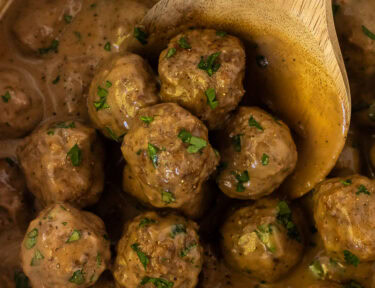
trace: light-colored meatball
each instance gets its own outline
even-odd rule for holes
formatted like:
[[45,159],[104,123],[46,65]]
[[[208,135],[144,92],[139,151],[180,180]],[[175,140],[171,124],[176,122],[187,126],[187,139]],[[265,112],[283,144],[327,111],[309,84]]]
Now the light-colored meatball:
[[23,270],[30,280],[33,287],[54,288],[89,287],[95,283],[102,272],[108,268],[110,257],[110,242],[106,240],[107,236],[103,221],[98,217],[92,213],[81,211],[65,203],[63,204],[52,204],[41,211],[38,217],[31,222],[27,231],[23,242],[21,255],[22,259]]
[[30,79],[26,78],[26,76],[15,70],[9,70],[11,69],[4,70],[0,69],[0,97],[1,95],[0,104],[0,139],[15,138],[23,136],[29,132],[42,120],[43,112],[43,104],[40,95],[37,93],[35,88],[30,86]]
[[74,19],[75,16],[80,12],[82,5],[82,0],[50,1],[52,0],[40,0],[36,1],[32,0],[24,0],[22,3],[22,9],[18,9],[18,14],[16,17],[13,29],[16,38],[25,50],[35,52],[42,54],[50,47],[52,43],[65,29]]
[[116,56],[104,63],[95,76],[91,84],[87,103],[90,117],[94,124],[109,138],[117,140],[127,132],[132,127],[132,123],[138,112],[141,108],[153,105],[159,102],[157,91],[156,79],[151,68],[146,61],[136,54],[127,53],[121,56]]
[[45,123],[24,140],[17,152],[21,167],[25,175],[28,189],[40,200],[43,205],[59,202],[68,202],[78,207],[83,207],[93,204],[98,200],[104,184],[104,173],[103,169],[104,151],[102,144],[94,129],[76,120],[68,120],[63,122],[49,122]]
[[25,191],[26,185],[23,176],[16,165],[11,159],[8,158],[4,160],[0,160],[0,232],[5,231],[7,226],[14,225],[19,228],[24,229],[27,227],[28,217],[29,212],[25,200]]
[[229,112],[235,109],[245,93],[243,86],[243,80],[245,72],[245,53],[243,45],[239,39],[223,32],[219,32],[209,29],[204,30],[188,30],[183,33],[178,35],[171,40],[167,48],[161,54],[159,60],[159,72],[161,83],[161,98],[163,102],[176,102],[187,109],[206,123],[210,129],[216,129],[221,127]]
[[317,186],[314,195],[314,216],[317,228],[323,240],[325,248],[329,255],[334,257],[339,260],[344,261],[355,266],[361,261],[375,261],[375,182],[363,176],[357,175],[353,175],[343,178],[334,178],[323,182]]
[[176,215],[160,216],[152,211],[138,216],[126,226],[123,236],[118,245],[114,271],[114,276],[117,283],[120,287],[133,288],[141,287],[148,288],[157,287],[172,288],[195,288],[198,282],[198,276],[202,268],[203,256],[203,250],[200,244],[197,232],[198,226],[193,222]]
[[124,190],[142,201],[159,208],[176,208],[181,210],[186,214],[194,217],[197,213],[201,213],[203,203],[206,196],[209,192],[206,185],[206,181],[219,162],[219,158],[215,153],[208,140],[208,131],[202,122],[184,109],[173,103],[165,103],[142,109],[134,122],[133,128],[126,134],[121,149],[128,166],[124,171],[123,184]]
[[274,190],[278,188],[285,178],[293,172],[297,161],[297,154],[296,147],[288,127],[281,121],[276,119],[261,109],[256,107],[240,107],[234,116],[228,120],[224,130],[220,139],[220,153],[222,158],[223,168],[217,179],[218,184],[221,190],[227,195],[234,198],[245,199],[256,199],[271,194]]
[[234,212],[225,222],[221,230],[222,240],[222,249],[225,261],[232,269],[242,272],[250,277],[269,282],[276,281],[286,274],[298,263],[302,256],[304,247],[303,242],[303,236],[301,227],[302,217],[297,211],[293,211],[287,202],[276,199],[264,198],[248,206],[242,208]]

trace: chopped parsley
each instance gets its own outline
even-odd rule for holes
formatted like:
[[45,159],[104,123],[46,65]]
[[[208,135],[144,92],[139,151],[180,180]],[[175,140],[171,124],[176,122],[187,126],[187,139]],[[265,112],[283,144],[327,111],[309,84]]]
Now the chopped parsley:
[[258,67],[262,68],[266,68],[269,64],[268,60],[265,56],[261,55],[257,55],[259,56],[256,56],[256,60]]
[[237,152],[241,152],[241,136],[243,136],[243,134],[239,134],[234,136],[233,136],[231,141],[235,151]]
[[148,42],[147,37],[148,39],[148,34],[143,30],[140,28],[136,27],[134,28],[134,32],[133,34],[136,39],[143,45],[146,45]]
[[348,250],[344,250],[344,258],[347,264],[352,265],[356,267],[357,267],[360,261],[359,258]]
[[40,55],[46,54],[50,52],[53,52],[58,53],[59,41],[55,39],[51,42],[51,45],[50,46],[45,48],[41,48],[38,50]]
[[68,14],[64,14],[64,19],[67,24],[71,23],[73,18],[72,16]]
[[31,266],[35,266],[39,265],[40,261],[44,259],[44,256],[37,248],[34,253],[34,255],[32,259],[30,264]]
[[267,166],[269,163],[269,156],[267,154],[263,153],[261,160],[263,166]]
[[197,243],[195,242],[187,246],[182,250],[181,249],[179,257],[180,256],[182,258],[188,255],[190,251],[196,247],[197,247]]
[[152,283],[157,288],[172,288],[174,284],[173,282],[169,282],[169,281],[163,278],[154,278],[146,276],[142,279],[142,280],[140,284],[142,286],[146,285],[148,283]]
[[314,274],[315,277],[319,279],[323,279],[324,274],[325,274],[322,266],[319,260],[314,260],[309,266],[310,271]]
[[167,204],[169,204],[175,202],[175,200],[176,200],[174,196],[171,192],[167,191],[162,191],[161,194],[162,201]]
[[168,59],[175,55],[177,51],[177,49],[173,47],[171,48],[169,48],[167,54],[166,53],[166,58]]
[[287,202],[283,201],[280,201],[277,206],[277,219],[280,224],[284,226],[287,230],[287,234],[291,239],[295,239],[296,241],[301,242],[301,240],[299,232],[296,225],[294,223],[292,219],[292,213]]
[[56,85],[60,80],[60,75],[56,75],[58,76],[52,81],[52,84]]
[[156,223],[156,220],[149,218],[146,217],[142,219],[141,220],[139,224],[139,227],[142,228],[148,226],[148,225]]
[[140,116],[140,118],[144,123],[149,124],[153,122],[154,121],[154,117],[144,116]]
[[198,65],[198,68],[207,72],[207,74],[211,77],[214,73],[218,71],[221,66],[220,62],[218,61],[220,56],[221,52],[217,52],[208,56],[206,60],[205,59],[202,55],[201,58],[201,59]]
[[358,186],[358,192],[357,190],[356,195],[363,194],[370,195],[370,193],[365,186],[361,184],[361,185]]
[[94,106],[96,109],[96,111],[98,111],[102,109],[106,109],[111,107],[106,103],[106,102],[108,94],[108,90],[99,86],[97,88],[97,95],[101,98],[97,101],[94,101]]
[[271,253],[274,253],[276,251],[276,247],[273,244],[271,240],[271,236],[273,232],[272,229],[272,225],[270,224],[266,225],[260,225],[255,231],[256,234],[258,238],[266,247]]
[[67,243],[72,243],[77,241],[80,240],[81,236],[81,231],[77,230],[74,230],[71,234],[70,236],[66,242]]
[[117,136],[116,134],[110,127],[106,126],[105,129],[108,134],[111,138],[112,139],[117,142],[121,142],[126,133],[122,134],[123,135]]
[[15,282],[16,288],[29,288],[29,280],[27,276],[22,272],[15,272],[14,276],[14,280]]
[[8,91],[3,95],[1,97],[4,103],[8,103],[11,98],[11,93],[10,95],[9,91]]
[[54,125],[53,128],[62,128],[66,129],[70,128],[71,129],[75,128],[75,122],[73,121],[68,124],[65,122],[60,122]]
[[79,285],[83,284],[85,281],[85,279],[84,274],[82,270],[77,270],[73,273],[72,277],[69,280],[69,282]]
[[25,241],[25,245],[26,249],[30,249],[34,247],[36,245],[37,241],[38,233],[38,229],[34,228],[34,229],[30,231],[27,235],[27,237]]
[[362,30],[364,34],[368,37],[373,40],[375,40],[375,34],[372,32],[367,28],[363,25],[362,26]]
[[62,222],[62,225],[66,226],[67,224],[67,222]]
[[179,132],[178,137],[179,138],[185,143],[189,143],[190,144],[187,149],[188,153],[192,154],[200,152],[201,150],[207,146],[207,143],[204,139],[194,136],[189,132],[186,130],[184,129]]
[[171,238],[173,238],[174,239],[177,234],[182,234],[182,233],[186,234],[186,228],[184,224],[176,224],[172,226],[171,231],[171,235],[170,233]]
[[332,4],[332,10],[334,17],[336,15],[340,8],[340,5],[336,4]]
[[154,145],[150,143],[148,143],[148,155],[150,159],[151,160],[154,167],[157,168],[158,164],[158,157],[157,153],[161,150],[159,148]]
[[225,37],[227,34],[227,32],[223,31],[216,31],[216,35],[220,37]]
[[342,180],[339,182],[345,186],[350,186],[352,184],[352,180],[350,179],[345,179],[347,180]]
[[189,49],[193,48],[191,46],[185,37],[181,37],[178,41],[179,46],[184,49]]
[[81,40],[82,36],[80,32],[79,31],[75,31],[73,32],[75,36],[76,36],[78,40]]
[[69,157],[73,166],[77,167],[80,166],[80,165],[82,161],[82,151],[76,143],[68,152],[67,155],[67,157]]
[[245,190],[245,188],[243,184],[249,182],[250,180],[250,178],[247,169],[240,174],[236,174],[238,173],[232,172],[232,173],[235,177],[238,183],[237,182],[237,186],[236,191],[239,192],[244,192]]
[[216,98],[216,94],[215,89],[211,88],[210,88],[205,91],[205,94],[207,98],[207,103],[213,111],[216,107],[217,107],[219,103],[217,99]]
[[137,243],[135,243],[131,245],[131,248],[136,252],[138,257],[140,261],[144,267],[145,271],[149,262],[149,259],[147,255],[139,248],[139,244]]
[[250,117],[248,122],[250,127],[254,127],[258,129],[260,131],[264,131],[263,127],[261,126],[259,122],[257,122],[255,118],[252,116]]
[[108,51],[109,53],[111,50],[111,43],[110,42],[106,42],[104,46],[104,50]]

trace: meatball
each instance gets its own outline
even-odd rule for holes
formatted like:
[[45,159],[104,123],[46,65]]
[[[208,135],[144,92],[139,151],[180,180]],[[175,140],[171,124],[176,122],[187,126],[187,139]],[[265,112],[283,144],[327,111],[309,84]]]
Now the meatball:
[[83,207],[93,204],[98,200],[104,184],[104,173],[103,169],[104,151],[102,144],[94,129],[78,121],[70,120],[63,122],[49,122],[45,123],[24,140],[17,151],[18,157],[23,171],[25,175],[28,189],[41,201],[42,205],[46,205],[58,202],[68,202],[78,207]]
[[25,187],[26,187],[24,179],[15,163],[11,159],[7,158],[6,160],[0,160],[0,232],[5,231],[5,227],[6,227],[12,224],[22,229],[27,227],[28,214],[28,210],[25,201]]
[[49,51],[53,45],[53,41],[57,38],[67,25],[71,23],[76,15],[80,12],[82,5],[82,0],[53,1],[49,0],[41,0],[37,1],[31,0],[26,0],[22,2],[22,9],[18,9],[18,14],[16,17],[13,29],[16,38],[25,50],[35,52],[42,54]]
[[198,228],[197,224],[193,222],[176,215],[160,216],[152,211],[138,216],[126,226],[124,233],[118,245],[114,271],[114,277],[120,287],[133,288],[141,287],[150,288],[154,287],[195,288],[198,282],[198,276],[202,268],[203,256],[203,250],[200,244],[197,232]]
[[302,256],[304,247],[303,242],[303,235],[301,231],[302,216],[296,211],[292,211],[287,202],[276,199],[270,199],[266,198],[257,201],[250,205],[242,208],[234,212],[225,222],[221,229],[222,239],[222,249],[225,261],[230,267],[247,275],[263,281],[272,282],[276,281],[286,274],[294,266],[298,263]]
[[206,123],[210,129],[216,129],[221,127],[229,112],[235,109],[245,93],[243,86],[243,82],[245,71],[245,52],[244,47],[240,40],[223,32],[218,32],[214,30],[204,29],[206,30],[190,30],[178,35],[171,40],[167,48],[161,54],[159,60],[159,72],[161,83],[161,98],[163,102],[176,102],[187,109]]
[[219,158],[209,143],[207,129],[201,121],[176,104],[170,103],[165,103],[142,109],[134,122],[133,128],[126,134],[121,148],[128,165],[124,171],[123,184],[124,190],[146,203],[159,208],[167,207],[181,209],[186,215],[193,216],[200,211],[208,192],[206,181],[219,162]]
[[335,257],[339,260],[344,261],[355,266],[361,261],[375,261],[375,182],[363,176],[357,175],[352,176],[343,178],[334,178],[323,182],[317,186],[314,195],[314,217],[317,228],[323,240],[325,248],[329,255]]
[[55,288],[80,287],[90,287],[96,282],[102,272],[107,269],[110,261],[110,242],[106,240],[107,236],[104,224],[100,218],[93,214],[88,212],[80,211],[66,203],[62,204],[55,203],[42,210],[37,218],[31,222],[27,231],[23,242],[21,255],[24,273],[28,276],[33,287]]
[[121,56],[116,56],[104,63],[95,76],[91,84],[87,103],[90,117],[94,124],[108,137],[112,139],[117,140],[127,132],[132,126],[132,122],[136,116],[140,108],[153,105],[158,103],[159,99],[157,95],[157,82],[152,70],[146,61],[136,54],[127,53]]
[[1,97],[0,102],[0,139],[15,138],[23,136],[32,130],[42,120],[43,114],[43,104],[40,96],[34,87],[30,87],[30,81],[26,76],[15,70],[11,69],[4,70],[0,69],[0,93]]
[[220,153],[222,157],[223,168],[217,179],[218,184],[221,190],[227,195],[234,198],[245,199],[256,199],[271,194],[274,190],[278,188],[285,178],[293,172],[297,161],[297,151],[289,129],[282,121],[278,120],[259,108],[255,107],[240,107],[238,111],[227,123],[222,133],[220,144]]

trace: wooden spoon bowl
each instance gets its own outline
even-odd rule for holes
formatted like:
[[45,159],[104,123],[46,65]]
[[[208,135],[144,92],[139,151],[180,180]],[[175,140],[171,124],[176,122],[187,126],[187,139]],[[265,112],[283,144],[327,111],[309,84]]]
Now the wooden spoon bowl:
[[[165,48],[169,39],[188,27],[210,27],[237,35],[245,42],[248,52],[247,97],[260,97],[263,102],[292,128],[296,135],[295,139],[298,147],[299,159],[295,172],[282,184],[281,190],[292,198],[300,197],[312,189],[316,184],[324,179],[333,167],[344,145],[350,121],[350,92],[346,73],[335,31],[330,0],[167,0],[162,0],[149,11],[141,23],[150,35],[148,45],[142,48],[144,52],[156,58],[161,50]],[[257,48],[256,52],[268,59],[268,66],[264,68],[257,67],[255,58],[248,56],[254,54],[254,42]]]

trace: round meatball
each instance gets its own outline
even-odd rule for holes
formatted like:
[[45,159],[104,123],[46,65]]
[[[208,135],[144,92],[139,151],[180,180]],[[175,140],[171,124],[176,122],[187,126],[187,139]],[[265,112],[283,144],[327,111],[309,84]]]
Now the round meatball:
[[118,253],[115,261],[114,276],[120,287],[133,288],[141,287],[150,288],[154,287],[195,288],[198,282],[198,276],[202,268],[203,256],[203,249],[200,244],[197,232],[198,226],[193,222],[172,214],[168,216],[162,217],[152,211],[138,216],[126,226],[124,233],[118,245],[117,251]]
[[144,202],[156,207],[163,208],[167,207],[180,209],[187,215],[192,216],[200,210],[208,192],[206,181],[219,162],[219,158],[215,153],[208,140],[208,131],[202,122],[184,109],[173,103],[165,103],[142,109],[134,122],[134,126],[125,137],[121,148],[128,165],[124,173],[123,182],[124,190]]
[[304,250],[302,229],[301,228],[302,218],[298,211],[292,211],[287,202],[276,199],[269,199],[265,198],[257,201],[250,205],[242,208],[234,212],[225,222],[221,230],[222,238],[222,249],[225,261],[230,267],[247,275],[263,281],[273,282],[279,279],[283,276],[300,261]]
[[27,206],[25,200],[25,187],[26,187],[24,179],[15,163],[10,159],[8,158],[4,160],[0,160],[0,232],[5,231],[5,227],[6,227],[12,224],[22,229],[27,227],[28,212]]
[[353,175],[343,178],[334,178],[323,182],[317,186],[314,195],[314,217],[317,228],[323,240],[327,253],[339,259],[356,265],[361,261],[375,261],[375,181],[359,175]]
[[243,82],[245,71],[245,53],[244,46],[238,38],[228,35],[224,32],[218,32],[214,30],[204,29],[206,30],[188,30],[183,33],[178,35],[171,40],[167,48],[161,54],[159,60],[159,72],[161,83],[161,98],[163,102],[176,102],[187,109],[206,123],[210,129],[216,129],[221,127],[229,112],[235,109],[245,93],[243,86]]
[[91,84],[89,92],[88,103],[89,116],[97,128],[101,130],[104,135],[117,141],[132,127],[132,122],[140,108],[153,105],[159,102],[157,94],[157,85],[156,78],[153,74],[152,70],[146,61],[136,54],[127,53],[120,56],[116,56],[104,63],[95,76]]
[[42,120],[43,114],[43,105],[41,97],[33,87],[30,87],[30,80],[26,76],[15,70],[8,69],[6,70],[0,70],[0,93],[1,97],[0,102],[0,139],[15,138],[23,136],[32,130]]
[[220,143],[220,153],[222,157],[223,168],[217,179],[218,184],[221,190],[229,197],[243,199],[256,199],[271,194],[295,168],[297,160],[297,151],[289,129],[282,121],[278,120],[259,108],[255,107],[240,107],[238,111],[232,118],[228,120],[222,135]]
[[82,0],[53,1],[49,0],[41,0],[37,1],[31,0],[24,0],[22,3],[22,9],[18,9],[18,14],[16,17],[13,27],[13,31],[17,39],[24,49],[28,51],[37,52],[40,54],[46,54],[43,52],[49,51],[48,49],[63,30],[73,21],[75,16],[80,12],[82,5]]
[[45,123],[24,140],[17,151],[18,157],[23,171],[25,175],[28,189],[41,201],[42,205],[46,205],[58,202],[68,202],[78,207],[83,207],[93,204],[98,200],[104,184],[104,173],[103,168],[104,154],[104,150],[101,142],[93,128],[89,127],[78,121],[69,120],[64,122],[51,122]]
[[53,204],[42,210],[37,218],[31,222],[27,231],[22,246],[21,251],[23,270],[30,280],[33,287],[55,288],[84,287],[90,287],[96,282],[102,272],[107,269],[110,261],[110,242],[106,240],[107,236],[103,221],[98,217],[92,213],[81,211],[67,204],[63,204]]

